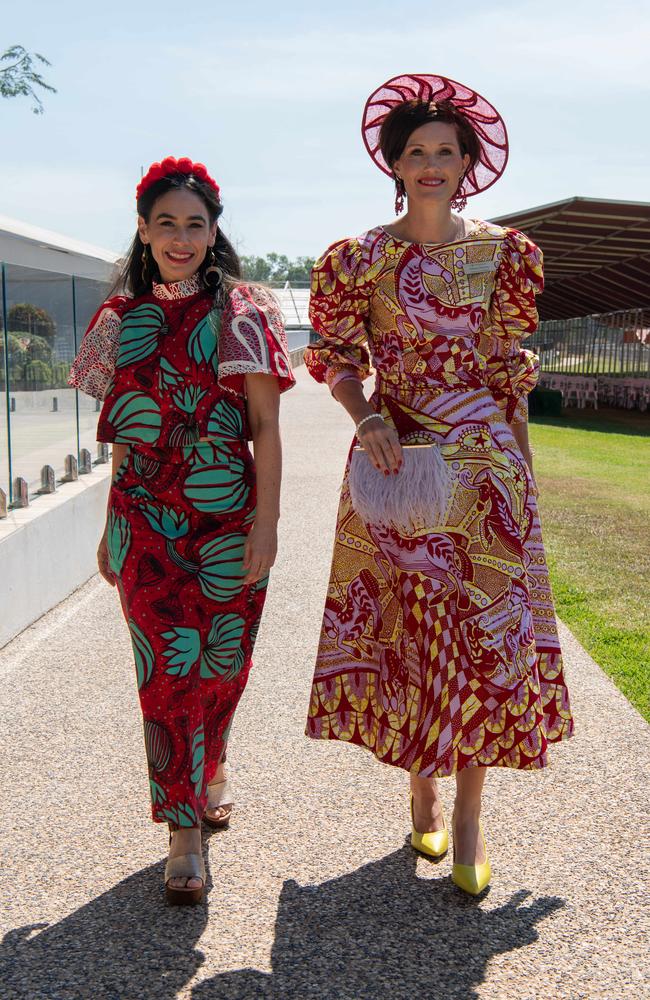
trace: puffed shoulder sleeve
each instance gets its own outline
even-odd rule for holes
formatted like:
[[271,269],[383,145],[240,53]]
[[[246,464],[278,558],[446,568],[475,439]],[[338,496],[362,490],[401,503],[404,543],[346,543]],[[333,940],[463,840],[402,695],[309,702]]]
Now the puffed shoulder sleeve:
[[327,383],[331,391],[342,379],[353,378],[361,381],[370,376],[370,359],[368,347],[368,323],[371,286],[365,264],[362,247],[357,239],[339,241],[332,245],[316,263],[312,271],[309,317],[319,339],[308,346],[304,356],[305,363],[310,373],[317,381]]
[[129,300],[123,296],[116,296],[103,303],[91,320],[82,340],[79,350],[73,362],[68,379],[69,384],[89,395],[101,400],[112,377],[119,348],[120,328],[123,311]]
[[537,355],[521,347],[521,341],[537,330],[538,318],[535,296],[543,291],[543,259],[541,250],[520,231],[508,229],[506,233],[504,252],[499,266],[494,290],[480,339],[479,350],[486,363],[486,380],[499,407],[504,411],[508,423],[526,422],[527,416],[527,395],[536,385],[539,375],[539,361]]
[[276,376],[281,393],[296,384],[291,367],[283,318],[278,301],[271,291],[258,286],[239,285],[232,290],[222,315],[218,346],[218,382],[224,388],[240,396],[245,396],[245,375],[262,373]]

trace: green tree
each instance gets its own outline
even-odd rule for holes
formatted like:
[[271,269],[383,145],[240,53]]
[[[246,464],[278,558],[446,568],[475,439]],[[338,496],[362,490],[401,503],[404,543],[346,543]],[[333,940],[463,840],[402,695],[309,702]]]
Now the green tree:
[[241,256],[244,279],[254,281],[281,283],[288,281],[293,282],[308,282],[315,258],[307,257],[300,257],[292,261],[287,256],[276,253],[268,253],[265,258],[257,256]]
[[56,333],[56,327],[54,321],[47,311],[31,304],[25,303],[20,303],[11,307],[7,316],[9,328],[15,333],[23,333],[31,336],[36,335],[53,343]]
[[265,259],[258,256],[241,256],[240,259],[242,266],[243,276],[246,280],[264,282],[269,281],[271,269],[269,264]]
[[12,45],[0,57],[0,96],[4,98],[11,98],[21,96],[28,96],[33,102],[32,111],[36,114],[42,114],[44,110],[42,101],[35,88],[39,87],[49,92],[56,93],[56,89],[46,82],[37,70],[38,63],[48,66],[52,65],[45,57],[38,53],[30,54],[22,45]]
[[[25,366],[29,359],[23,343],[20,338],[9,332],[7,338],[9,352],[8,363],[10,382],[23,379]],[[5,370],[5,356],[4,339],[0,336],[0,373],[2,380],[1,384],[3,389],[5,388],[4,382]]]
[[30,361],[41,361],[51,365],[52,362],[52,349],[49,343],[44,337],[34,335],[30,337],[26,350]]
[[295,261],[291,262],[288,271],[287,279],[291,282],[309,282],[311,277],[311,271],[315,262],[315,258],[309,257],[298,257]]

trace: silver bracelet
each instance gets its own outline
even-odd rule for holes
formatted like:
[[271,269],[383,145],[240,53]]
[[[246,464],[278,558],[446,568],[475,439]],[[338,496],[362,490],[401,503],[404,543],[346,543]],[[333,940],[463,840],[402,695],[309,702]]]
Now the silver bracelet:
[[360,428],[368,421],[374,418],[378,418],[385,422],[383,416],[379,413],[373,413],[368,415],[359,422],[356,426],[356,431],[358,435],[358,433]]

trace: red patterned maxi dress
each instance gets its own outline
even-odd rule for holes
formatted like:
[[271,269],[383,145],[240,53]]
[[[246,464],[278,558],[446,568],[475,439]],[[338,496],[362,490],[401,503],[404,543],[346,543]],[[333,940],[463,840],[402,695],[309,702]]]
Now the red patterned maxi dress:
[[380,761],[424,775],[448,775],[467,766],[505,766],[528,770],[545,767],[547,744],[570,737],[573,725],[564,678],[534,485],[509,425],[527,418],[526,396],[537,380],[537,358],[519,345],[537,326],[534,295],[543,288],[541,252],[521,233],[474,220],[465,239],[446,244],[413,244],[395,239],[379,226],[360,237],[335,243],[314,267],[310,318],[321,339],[307,350],[306,363],[313,377],[333,388],[341,378],[368,378],[371,360],[377,376],[371,403],[397,431],[403,443],[435,441],[448,465],[453,489],[443,522],[410,537],[360,521],[350,505],[346,467],[337,522],[333,559],[307,724],[309,737],[345,741],[370,749]]
[[152,293],[136,299],[119,297],[107,300],[91,322],[71,371],[70,383],[104,401],[98,425],[98,440],[130,446],[111,486],[108,514],[108,549],[133,647],[148,762],[153,820],[181,826],[196,826],[204,812],[209,782],[224,754],[228,730],[247,679],[269,578],[244,586],[242,562],[246,537],[255,516],[255,466],[248,445],[249,433],[245,394],[245,374],[263,372],[277,376],[281,391],[293,385],[282,318],[271,294],[242,285],[231,291],[226,309],[218,310],[197,277],[182,282],[153,285]]

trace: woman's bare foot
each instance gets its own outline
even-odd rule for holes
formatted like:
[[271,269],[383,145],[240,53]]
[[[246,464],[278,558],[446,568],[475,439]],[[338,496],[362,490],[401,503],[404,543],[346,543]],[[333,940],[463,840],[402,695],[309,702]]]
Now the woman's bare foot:
[[[225,802],[221,805],[215,806],[207,806],[205,812],[205,818],[214,824],[226,825],[227,822],[232,812],[233,806],[232,802]],[[210,782],[208,787],[213,786],[217,786],[217,792],[219,784],[224,784],[226,780],[225,763],[220,763],[214,776]]]
[[479,813],[475,811],[467,811],[460,813],[456,804],[452,817],[452,827],[454,854],[454,861],[459,864],[473,866],[484,863],[486,859],[483,839],[480,832],[479,821]]
[[452,827],[455,863],[473,866],[482,863],[486,860],[484,846],[479,827],[479,820],[482,802],[482,792],[487,769],[483,767],[468,767],[458,772],[456,776],[457,791],[452,818]]
[[419,833],[433,832],[443,830],[445,826],[441,803],[438,792],[436,778],[422,778],[418,775],[410,774],[410,781],[411,791],[413,798],[413,817],[415,830]]
[[[201,838],[201,832],[199,827],[177,829],[173,832],[169,852],[169,858],[191,853],[201,855],[202,851]],[[202,879],[193,877],[188,878],[182,877],[177,877],[169,879],[169,886],[174,889],[199,889],[203,884]]]

